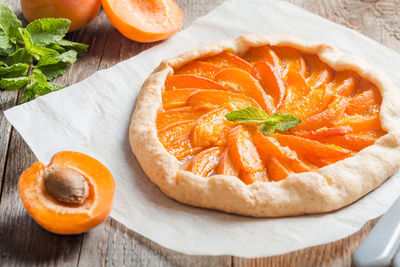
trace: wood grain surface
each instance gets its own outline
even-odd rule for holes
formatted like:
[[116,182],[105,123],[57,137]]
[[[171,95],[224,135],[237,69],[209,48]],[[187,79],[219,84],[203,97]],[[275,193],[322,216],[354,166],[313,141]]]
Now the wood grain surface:
[[[16,104],[19,93],[0,90],[0,266],[124,266],[332,266],[350,266],[352,253],[373,227],[378,219],[368,222],[360,231],[349,237],[336,242],[306,249],[283,255],[267,258],[249,259],[227,256],[214,257],[208,256],[189,256],[166,249],[151,241],[127,229],[116,221],[110,218],[103,224],[88,233],[72,236],[60,236],[46,232],[35,223],[26,212],[18,195],[17,184],[19,175],[37,159],[19,135],[6,120],[2,112]],[[400,52],[400,4],[398,0],[287,0],[292,3],[328,19],[354,29],[399,52]],[[66,74],[55,81],[64,85],[70,85],[82,80],[98,70],[108,68],[121,61],[127,59],[156,44],[141,44],[126,39],[113,28],[102,10],[97,18],[88,26],[81,30],[68,35],[68,39],[90,44],[90,51],[70,68]],[[185,14],[185,28],[196,18],[207,13],[224,0],[176,0]],[[23,19],[18,0],[0,0],[0,2],[9,6]]]

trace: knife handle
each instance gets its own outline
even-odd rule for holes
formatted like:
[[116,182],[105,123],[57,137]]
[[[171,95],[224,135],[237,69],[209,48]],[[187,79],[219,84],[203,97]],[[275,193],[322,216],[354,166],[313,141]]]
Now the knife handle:
[[399,197],[392,206],[380,220],[370,233],[355,252],[353,255],[353,265],[360,267],[365,267],[386,266],[390,264],[400,242],[400,199]]

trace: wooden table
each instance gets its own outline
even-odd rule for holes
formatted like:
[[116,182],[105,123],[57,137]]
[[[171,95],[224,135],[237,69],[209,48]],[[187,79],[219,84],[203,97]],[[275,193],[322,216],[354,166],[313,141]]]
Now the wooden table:
[[[17,184],[19,175],[35,161],[35,157],[20,136],[5,119],[4,115],[0,112],[0,265],[38,265],[95,266],[99,265],[114,266],[268,266],[349,266],[351,262],[351,254],[376,223],[377,219],[368,222],[360,231],[349,237],[330,244],[318,246],[287,254],[268,258],[249,259],[227,256],[214,257],[208,256],[189,256],[169,250],[127,229],[114,220],[110,218],[103,224],[88,233],[72,236],[61,236],[48,233],[37,225],[26,212],[18,195]],[[400,52],[400,0],[288,0],[291,2],[321,16],[356,30],[399,52]],[[70,68],[66,74],[55,81],[59,84],[71,85],[89,76],[97,70],[108,68],[121,61],[129,58],[154,45],[136,43],[125,38],[115,30],[108,20],[104,12],[100,12],[96,19],[87,27],[68,36],[69,39],[90,44],[90,51]],[[185,28],[196,18],[207,13],[224,0],[180,0],[177,2],[185,14]],[[0,91],[1,112],[17,104],[18,92]],[[0,2],[9,6],[23,19],[18,0],[0,0]]]

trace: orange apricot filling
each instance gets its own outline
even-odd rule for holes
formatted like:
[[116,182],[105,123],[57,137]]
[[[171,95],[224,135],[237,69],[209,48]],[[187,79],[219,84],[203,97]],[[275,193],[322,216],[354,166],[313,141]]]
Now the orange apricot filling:
[[81,153],[76,152],[64,151],[54,155],[49,165],[45,166],[40,162],[36,162],[22,174],[19,180],[19,190],[22,201],[25,207],[34,220],[45,229],[56,234],[77,234],[88,231],[103,222],[107,217],[111,209],[114,195],[115,183],[111,173],[107,170],[105,166],[93,158]]
[[[158,138],[168,152],[177,158],[183,169],[204,177],[215,175],[226,175],[248,184],[256,182],[277,182],[283,180],[293,173],[316,171],[320,168],[352,156],[361,150],[373,144],[378,138],[386,133],[381,127],[379,116],[382,99],[379,88],[350,70],[336,71],[314,54],[307,54],[293,48],[266,45],[251,48],[243,55],[238,55],[225,51],[215,55],[197,59],[174,70],[174,74],[167,77],[162,97],[163,105],[158,114],[156,123],[158,132]],[[243,109],[257,109],[267,116],[271,116],[289,114],[300,121],[287,128],[279,128],[269,131],[269,127],[256,120],[245,121],[233,121],[225,115]]]

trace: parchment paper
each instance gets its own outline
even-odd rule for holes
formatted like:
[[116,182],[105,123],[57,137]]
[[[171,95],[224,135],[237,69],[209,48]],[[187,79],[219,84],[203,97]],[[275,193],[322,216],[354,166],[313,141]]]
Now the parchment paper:
[[111,216],[132,230],[168,248],[188,254],[231,255],[246,257],[259,257],[280,254],[341,239],[357,231],[367,221],[384,213],[400,194],[400,175],[395,175],[376,190],[354,204],[338,211],[323,215],[273,219],[259,219],[230,215],[220,212],[190,207],[176,202],[163,195],[160,190],[146,178],[131,151],[128,141],[128,127],[135,100],[145,78],[163,59],[177,55],[187,50],[215,40],[232,38],[244,33],[291,34],[302,38],[325,42],[347,52],[363,57],[371,64],[384,70],[399,87],[400,55],[372,40],[354,31],[326,20],[285,2],[277,1],[254,0],[250,1],[232,0],[225,2],[210,13],[198,19],[188,28],[167,41],[107,70],[99,71],[87,79],[68,88],[39,98],[32,102],[9,109],[5,113],[7,118],[23,137],[39,160],[47,164],[54,153],[63,150],[79,151],[91,155],[105,164],[111,171],[116,181],[116,196]]

